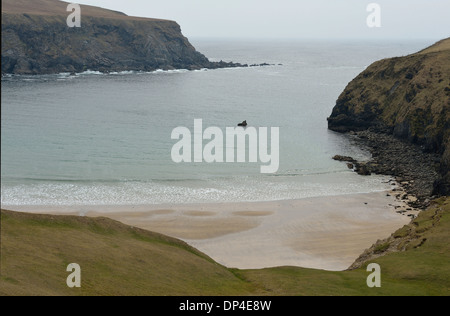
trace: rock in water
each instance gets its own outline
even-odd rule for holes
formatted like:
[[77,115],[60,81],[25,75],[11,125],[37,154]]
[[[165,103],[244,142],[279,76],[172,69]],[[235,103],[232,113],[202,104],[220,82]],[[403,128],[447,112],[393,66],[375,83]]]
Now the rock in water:
[[357,161],[353,158],[348,156],[336,155],[333,158],[334,160],[339,161],[354,163]]

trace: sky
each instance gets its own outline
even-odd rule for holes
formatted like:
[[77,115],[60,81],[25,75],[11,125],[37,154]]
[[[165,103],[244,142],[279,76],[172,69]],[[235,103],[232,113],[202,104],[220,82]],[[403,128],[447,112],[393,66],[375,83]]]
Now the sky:
[[[228,38],[259,39],[398,39],[406,40],[423,39],[439,39],[450,37],[450,0],[301,0],[79,0],[75,3],[98,6],[123,12],[129,15],[174,20],[179,23],[185,36],[193,38]],[[366,11],[371,3],[378,3],[380,11]],[[380,27],[369,27],[367,21],[370,15],[370,21],[380,22]]]

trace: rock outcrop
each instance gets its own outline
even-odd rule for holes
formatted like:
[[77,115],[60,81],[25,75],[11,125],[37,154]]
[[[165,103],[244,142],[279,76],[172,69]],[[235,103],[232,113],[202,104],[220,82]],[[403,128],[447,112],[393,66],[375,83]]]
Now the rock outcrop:
[[393,253],[409,251],[422,247],[429,239],[435,237],[436,232],[444,225],[446,215],[449,211],[449,206],[450,202],[448,198],[441,198],[432,202],[428,209],[419,213],[417,218],[413,219],[411,223],[394,232],[391,236],[383,240],[379,240],[370,248],[365,250],[355,262],[350,266],[348,270],[352,270],[360,268],[370,262],[374,262],[378,258]]
[[81,6],[81,27],[68,27],[66,20],[71,12],[66,12],[68,3],[55,0],[3,0],[2,5],[2,40],[1,59],[2,74],[46,74],[68,72],[79,72],[90,70],[105,72],[122,71],[151,71],[159,69],[184,69],[219,68],[243,66],[239,64],[221,62],[211,62],[194,48],[182,34],[180,27],[175,21],[130,17],[122,13],[89,6]]
[[[450,193],[450,42],[450,38],[441,41],[423,51],[407,56],[382,60],[374,63],[353,80],[339,97],[331,115],[328,119],[329,129],[339,132],[353,132],[370,131],[374,133],[392,135],[398,139],[420,146],[424,152],[437,154],[439,158],[429,163],[437,166],[438,175],[435,180],[434,187],[434,194],[446,195]],[[381,143],[373,146],[382,147]]]

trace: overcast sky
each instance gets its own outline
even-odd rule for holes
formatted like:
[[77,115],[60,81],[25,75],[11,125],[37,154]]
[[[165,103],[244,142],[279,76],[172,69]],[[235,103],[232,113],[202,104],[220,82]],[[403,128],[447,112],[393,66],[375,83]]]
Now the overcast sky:
[[[288,38],[351,39],[440,39],[450,36],[450,0],[312,0],[308,1],[304,0],[80,0],[75,3],[93,5],[124,12],[129,15],[175,20],[180,24],[184,35],[193,38],[255,38],[259,39]],[[378,3],[381,9],[381,28],[368,28],[366,20],[371,13],[366,10],[369,3]]]

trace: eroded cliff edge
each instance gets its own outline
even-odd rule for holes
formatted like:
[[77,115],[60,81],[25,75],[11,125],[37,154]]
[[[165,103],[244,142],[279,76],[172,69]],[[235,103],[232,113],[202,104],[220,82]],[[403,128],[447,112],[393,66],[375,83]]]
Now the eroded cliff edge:
[[122,13],[89,6],[81,6],[81,27],[68,27],[66,21],[70,12],[66,11],[68,3],[55,0],[3,0],[2,5],[2,47],[1,52],[2,74],[48,74],[66,72],[81,72],[89,69],[103,72],[124,71],[151,71],[155,70],[217,68],[240,66],[239,64],[220,62],[211,62],[194,48],[182,34],[180,26],[175,21],[131,17]]
[[[432,194],[449,195],[450,191],[450,82],[450,38],[438,42],[432,46],[417,53],[404,57],[390,58],[375,62],[353,80],[349,84],[339,97],[328,121],[329,129],[342,133],[353,132],[369,131],[379,135],[391,135],[406,142],[420,146],[423,152],[436,154],[438,158],[429,162],[435,166],[438,175],[435,180]],[[397,164],[403,163],[399,160]]]

